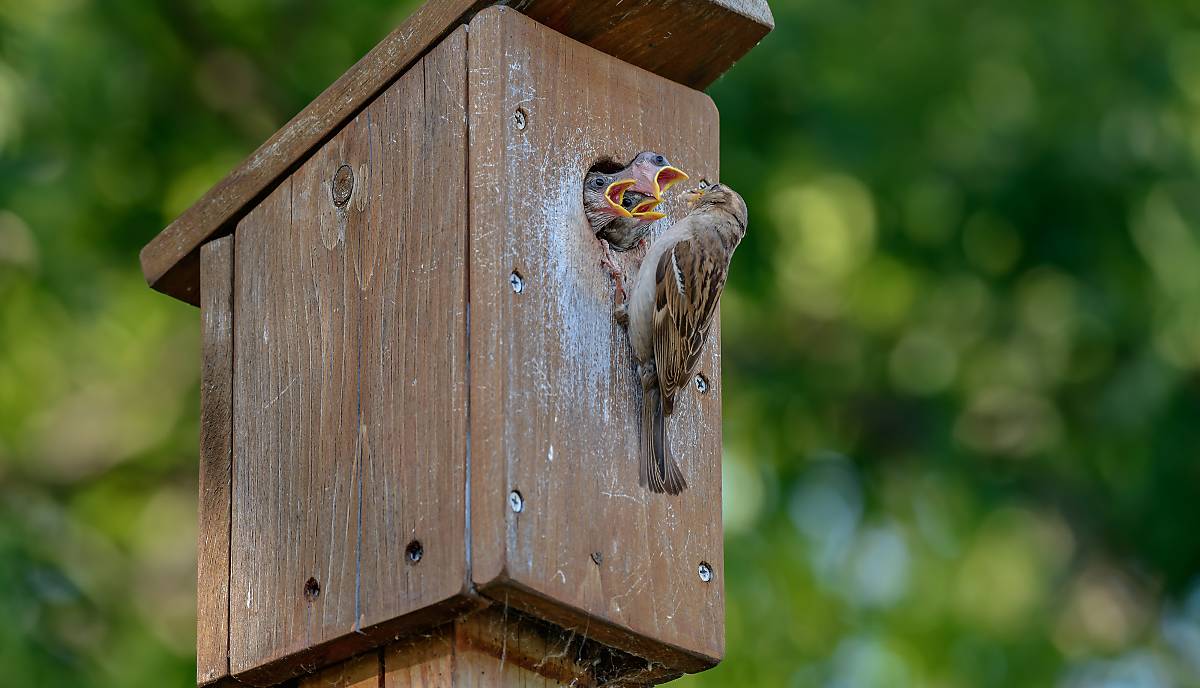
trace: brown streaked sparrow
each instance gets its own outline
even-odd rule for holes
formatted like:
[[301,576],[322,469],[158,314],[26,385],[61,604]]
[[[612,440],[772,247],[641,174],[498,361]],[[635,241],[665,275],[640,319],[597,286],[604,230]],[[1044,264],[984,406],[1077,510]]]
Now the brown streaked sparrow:
[[732,255],[746,232],[748,210],[741,196],[727,186],[718,184],[688,192],[686,196],[690,211],[651,243],[645,258],[633,279],[628,303],[617,306],[615,316],[627,329],[636,359],[643,393],[642,446],[639,462],[639,483],[654,492],[676,495],[688,486],[681,470],[670,452],[666,439],[665,418],[673,413],[676,394],[686,388],[695,372],[725,284]]

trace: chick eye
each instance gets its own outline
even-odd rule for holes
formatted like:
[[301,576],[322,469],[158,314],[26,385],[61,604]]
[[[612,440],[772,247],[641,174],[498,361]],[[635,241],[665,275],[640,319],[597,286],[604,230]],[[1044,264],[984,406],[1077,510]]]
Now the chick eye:
[[633,207],[634,203],[632,198],[628,197],[623,197],[622,202],[622,207],[629,209]]
[[661,155],[657,155],[655,158],[655,164],[661,166],[666,165],[666,161],[665,157]]
[[598,177],[593,179],[592,186],[596,188],[601,188],[605,186],[605,181],[603,177]]

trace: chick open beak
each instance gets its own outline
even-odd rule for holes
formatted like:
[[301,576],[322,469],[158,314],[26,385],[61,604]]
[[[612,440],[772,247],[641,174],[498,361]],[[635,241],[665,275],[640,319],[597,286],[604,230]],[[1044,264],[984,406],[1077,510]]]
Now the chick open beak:
[[647,199],[630,210],[633,217],[648,222],[653,222],[666,216],[665,213],[658,212],[653,210],[662,201],[657,199]]
[[672,186],[677,183],[689,179],[689,176],[680,169],[670,166],[664,166],[659,169],[655,176],[655,197],[661,199],[662,195]]
[[607,188],[605,192],[605,197],[613,212],[622,217],[632,217],[631,211],[626,210],[622,205],[624,191],[637,184],[637,179],[623,179],[612,183]]

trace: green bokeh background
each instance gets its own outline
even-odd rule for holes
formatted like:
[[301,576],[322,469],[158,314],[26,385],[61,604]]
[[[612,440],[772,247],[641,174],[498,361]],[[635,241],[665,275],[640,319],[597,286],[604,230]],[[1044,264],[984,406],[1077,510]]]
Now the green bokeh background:
[[[717,669],[678,685],[858,688],[1050,686],[1067,688],[1200,686],[1200,48],[1200,4],[1066,0],[774,0],[777,30],[709,91],[722,111],[723,180],[744,192],[753,216],[724,300],[727,659]],[[194,684],[194,560],[198,394],[197,311],[146,289],[135,262],[138,248],[403,19],[415,3],[392,0],[0,0],[0,683],[17,686],[186,686]]]

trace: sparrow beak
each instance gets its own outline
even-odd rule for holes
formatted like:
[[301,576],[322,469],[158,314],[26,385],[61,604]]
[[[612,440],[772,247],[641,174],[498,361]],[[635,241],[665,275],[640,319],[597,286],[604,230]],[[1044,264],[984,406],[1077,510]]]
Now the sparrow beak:
[[667,216],[663,213],[652,210],[662,202],[656,199],[648,199],[634,207],[631,211],[632,216],[646,222],[652,222]]
[[686,192],[683,197],[689,208],[694,208],[696,204],[700,201],[704,193],[704,188],[695,188],[697,189],[692,189]]
[[689,179],[689,176],[680,169],[670,166],[664,166],[658,170],[655,176],[655,197],[661,199],[662,194],[666,192],[670,187],[679,182]]
[[605,192],[605,197],[609,204],[613,212],[622,217],[632,217],[631,213],[622,206],[623,195],[625,190],[637,184],[637,179],[625,179],[614,182],[608,186]]
[[632,213],[633,217],[646,222],[653,222],[666,217],[665,213],[654,211],[646,211],[644,212],[638,212]]

